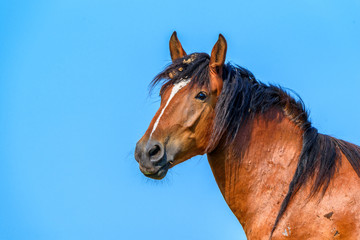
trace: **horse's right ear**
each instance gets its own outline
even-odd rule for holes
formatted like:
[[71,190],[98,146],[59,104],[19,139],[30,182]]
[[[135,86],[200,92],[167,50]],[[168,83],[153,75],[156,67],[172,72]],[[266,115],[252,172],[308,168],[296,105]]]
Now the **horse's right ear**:
[[179,58],[181,58],[187,55],[182,46],[179,40],[178,40],[176,31],[174,31],[170,39],[169,43],[170,53],[172,61],[174,61]]

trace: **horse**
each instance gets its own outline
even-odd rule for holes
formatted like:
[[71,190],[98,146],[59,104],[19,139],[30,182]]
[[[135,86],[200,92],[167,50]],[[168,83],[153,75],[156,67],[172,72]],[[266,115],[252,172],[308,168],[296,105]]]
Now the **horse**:
[[160,95],[161,99],[160,106],[143,137],[136,143],[135,156],[141,172],[147,177],[155,179],[163,179],[169,169],[197,155],[207,154],[208,161],[219,188],[226,202],[242,226],[248,239],[360,239],[360,146],[320,133],[312,125],[301,98],[294,98],[283,88],[258,81],[250,71],[242,67],[225,62],[227,46],[224,36],[220,34],[209,56],[205,53],[186,54],[175,31],[170,38],[169,46],[172,63],[156,76],[151,83],[151,88],[161,83]]

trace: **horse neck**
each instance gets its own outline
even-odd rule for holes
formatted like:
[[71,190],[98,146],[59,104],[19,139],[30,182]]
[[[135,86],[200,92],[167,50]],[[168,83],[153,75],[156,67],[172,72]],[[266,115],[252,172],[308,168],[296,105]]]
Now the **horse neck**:
[[282,110],[273,108],[263,114],[258,114],[252,119],[247,121],[240,130],[233,143],[225,147],[218,147],[218,149],[208,155],[209,162],[218,185],[227,203],[242,225],[248,237],[252,231],[256,232],[263,231],[270,231],[282,201],[288,189],[289,184],[295,171],[298,159],[302,146],[302,135],[303,131],[292,122],[284,115]]

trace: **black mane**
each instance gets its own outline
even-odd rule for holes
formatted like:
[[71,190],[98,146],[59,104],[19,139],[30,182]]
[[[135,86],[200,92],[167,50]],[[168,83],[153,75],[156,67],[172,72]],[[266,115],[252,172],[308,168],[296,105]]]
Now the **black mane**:
[[[303,145],[295,173],[291,182],[290,181],[288,192],[282,203],[271,233],[273,233],[280,219],[284,213],[291,199],[304,184],[314,176],[314,183],[312,187],[310,197],[321,191],[322,197],[325,193],[331,180],[341,163],[341,152],[345,155],[360,178],[360,147],[342,140],[318,133],[317,129],[312,126],[309,120],[307,112],[301,99],[296,100],[280,87],[272,85],[267,85],[256,80],[253,74],[249,71],[239,66],[234,66],[228,63],[223,66],[223,88],[218,100],[215,111],[216,113],[213,132],[208,148],[209,151],[214,148],[218,143],[220,139],[224,139],[229,142],[233,141],[239,130],[246,120],[253,117],[258,113],[263,113],[273,107],[278,107],[282,109],[285,115],[303,130]],[[209,64],[210,58],[208,54],[204,53],[195,53],[176,60],[163,71],[157,75],[151,83],[152,88],[163,81],[163,85],[160,94],[169,86],[182,80],[188,78],[192,78],[191,84],[209,87]]]

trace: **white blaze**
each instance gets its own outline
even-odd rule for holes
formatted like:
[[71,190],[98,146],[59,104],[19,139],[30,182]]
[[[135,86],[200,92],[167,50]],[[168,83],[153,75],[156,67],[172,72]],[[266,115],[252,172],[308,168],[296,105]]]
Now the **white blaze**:
[[174,85],[172,89],[171,93],[165,105],[156,121],[154,125],[149,139],[150,139],[152,135],[156,129],[159,123],[160,119],[162,116],[166,108],[171,100],[179,90],[186,86],[190,81],[190,79],[185,79],[175,84]]

